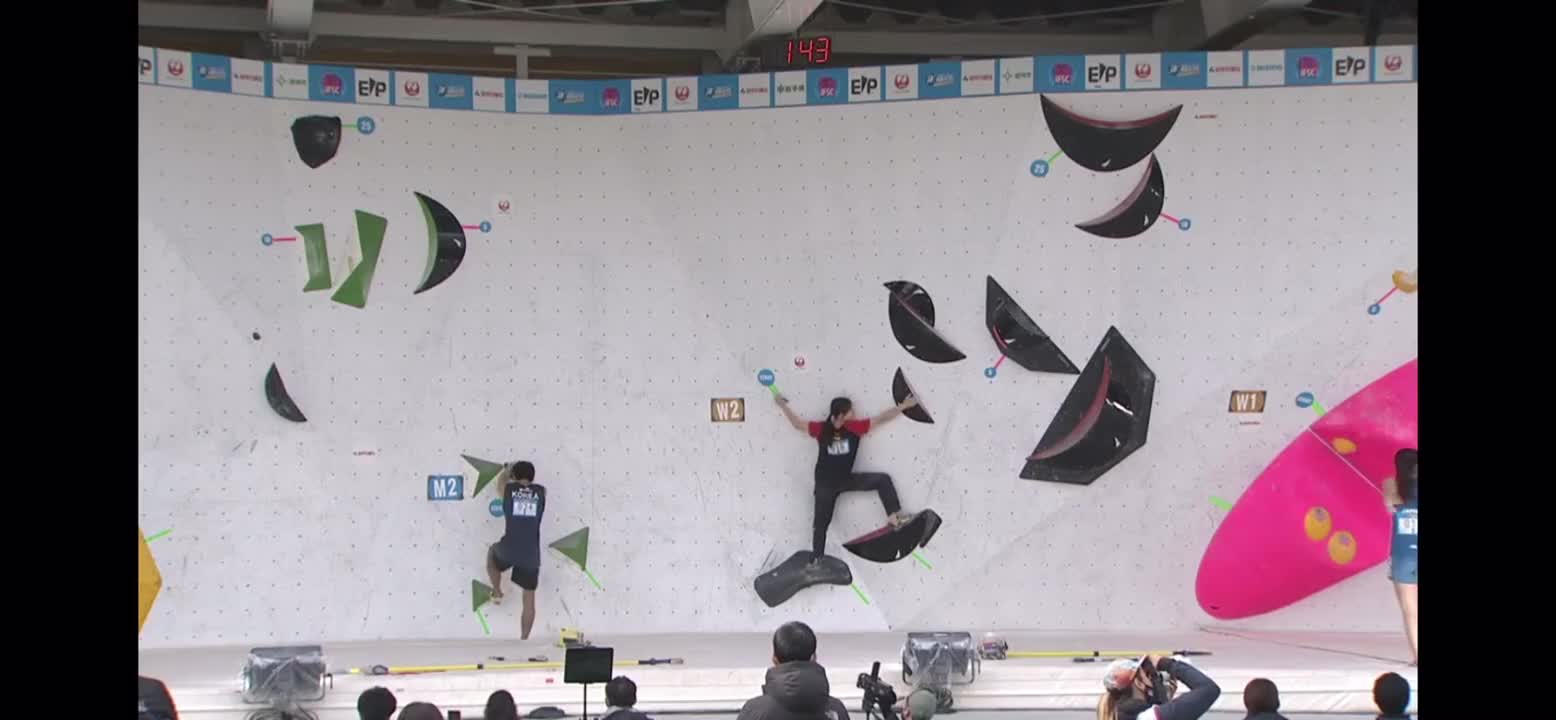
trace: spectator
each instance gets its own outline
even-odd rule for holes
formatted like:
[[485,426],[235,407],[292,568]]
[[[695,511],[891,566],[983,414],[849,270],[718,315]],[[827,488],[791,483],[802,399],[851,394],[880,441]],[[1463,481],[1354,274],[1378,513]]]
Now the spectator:
[[815,662],[817,641],[812,629],[800,621],[783,624],[773,635],[773,666],[767,671],[763,694],[746,702],[739,712],[738,720],[850,720],[845,705],[830,695],[830,688],[825,669]]
[[[1187,662],[1175,658],[1148,655],[1143,658],[1127,658],[1114,661],[1108,668],[1104,677],[1105,694],[1098,700],[1097,720],[1196,720],[1204,715],[1219,697],[1219,686]],[[1157,684],[1162,681],[1158,674],[1165,674],[1168,684],[1159,694],[1165,697],[1165,702],[1158,703]],[[1179,680],[1190,688],[1189,692],[1174,698]]]
[[511,693],[505,690],[497,690],[490,695],[486,703],[483,715],[483,720],[519,720],[519,716],[515,701]]
[[1271,680],[1263,678],[1255,678],[1246,685],[1243,694],[1243,699],[1247,714],[1245,720],[1286,720],[1278,711],[1280,704],[1277,687]]
[[1379,710],[1378,720],[1410,720],[1406,713],[1411,698],[1411,688],[1408,681],[1398,674],[1390,672],[1380,675],[1375,681],[1373,691],[1374,701]]
[[438,707],[432,704],[423,702],[413,702],[404,707],[400,712],[399,720],[446,720],[444,715]]
[[138,684],[139,702],[138,720],[178,720],[179,717],[170,693],[164,683],[156,679],[143,676],[139,676]]
[[938,707],[938,699],[933,691],[925,689],[919,689],[913,691],[904,702],[900,714],[902,720],[930,720],[934,715]]
[[357,703],[357,711],[361,720],[390,720],[397,707],[397,700],[391,691],[383,687],[374,687],[362,692],[359,696]]
[[637,699],[637,688],[634,682],[625,676],[617,676],[609,681],[606,685],[605,692],[606,699],[609,709],[604,715],[600,716],[600,720],[649,720],[647,716],[634,709]]

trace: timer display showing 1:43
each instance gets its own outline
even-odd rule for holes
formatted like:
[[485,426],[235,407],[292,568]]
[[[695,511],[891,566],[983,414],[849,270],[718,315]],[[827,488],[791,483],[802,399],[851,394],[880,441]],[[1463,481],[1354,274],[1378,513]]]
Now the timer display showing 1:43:
[[820,36],[812,39],[804,39],[792,38],[787,41],[786,52],[786,61],[787,65],[804,64],[821,65],[829,62],[831,58],[831,40],[829,36]]

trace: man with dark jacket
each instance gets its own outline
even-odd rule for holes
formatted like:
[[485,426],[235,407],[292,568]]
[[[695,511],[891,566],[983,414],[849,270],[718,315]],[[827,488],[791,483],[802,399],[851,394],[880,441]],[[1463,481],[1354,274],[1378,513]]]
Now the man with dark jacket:
[[631,679],[625,676],[617,676],[606,683],[605,693],[608,710],[598,720],[650,720],[646,715],[635,709],[637,698],[637,687]]
[[830,688],[825,669],[815,662],[817,641],[812,629],[800,622],[789,622],[778,628],[773,637],[773,666],[767,671],[763,694],[746,702],[739,712],[736,720],[849,720],[849,715],[843,703],[830,695]]
[[1264,678],[1255,678],[1246,685],[1243,694],[1243,698],[1247,714],[1244,720],[1287,720],[1277,712],[1280,705],[1277,686],[1271,680]]

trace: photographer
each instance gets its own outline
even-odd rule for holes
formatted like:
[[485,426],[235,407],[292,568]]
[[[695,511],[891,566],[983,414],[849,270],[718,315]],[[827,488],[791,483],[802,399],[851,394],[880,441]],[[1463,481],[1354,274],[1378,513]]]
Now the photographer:
[[[1176,658],[1149,655],[1143,658],[1116,660],[1108,668],[1103,682],[1107,692],[1098,701],[1097,720],[1196,720],[1204,715],[1219,697],[1220,687],[1188,663]],[[1181,696],[1174,697],[1179,680],[1191,690]]]
[[738,713],[737,720],[849,720],[849,715],[843,703],[830,695],[830,687],[825,668],[815,662],[817,642],[814,632],[803,622],[790,622],[781,626],[773,636],[773,666],[768,669],[762,695],[747,701]]

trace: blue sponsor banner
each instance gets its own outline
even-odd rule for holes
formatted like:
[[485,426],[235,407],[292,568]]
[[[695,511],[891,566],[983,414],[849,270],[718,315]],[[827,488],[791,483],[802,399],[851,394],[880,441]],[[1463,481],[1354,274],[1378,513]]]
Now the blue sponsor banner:
[[1162,71],[1161,88],[1166,89],[1203,89],[1207,87],[1208,60],[1205,52],[1169,52],[1162,55]]
[[1086,65],[1084,55],[1068,55],[1039,57],[1037,62],[1036,85],[1038,93],[1076,92],[1084,90],[1085,86],[1084,74]]
[[1285,51],[1286,85],[1326,85],[1331,82],[1333,58],[1332,50],[1328,48],[1318,49],[1289,49]]
[[938,62],[919,65],[919,98],[932,99],[958,97],[961,93],[961,62]]
[[514,114],[517,110],[517,94],[516,81],[511,78],[507,78],[504,85],[505,112]]
[[699,87],[698,110],[714,110],[733,109],[739,107],[739,79],[737,75],[712,75],[699,78]]
[[585,115],[590,114],[598,114],[601,93],[604,83],[595,81],[582,81],[552,80],[550,83],[549,112],[555,114]]
[[598,112],[602,114],[625,114],[631,112],[631,80],[622,79],[602,81],[598,83]]
[[469,76],[435,73],[428,75],[429,90],[428,107],[442,109],[471,110],[473,106],[473,78]]
[[229,57],[198,53],[192,53],[191,60],[194,72],[191,79],[193,89],[223,92],[231,92],[231,62]]
[[308,67],[308,78],[309,99],[315,101],[355,103],[355,69],[348,67],[312,65]]
[[807,105],[817,105],[838,104],[847,102],[848,82],[848,69],[840,68],[838,69],[813,69],[807,71]]

